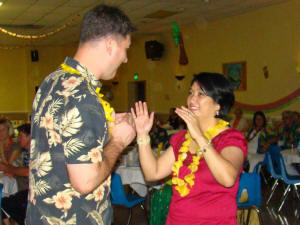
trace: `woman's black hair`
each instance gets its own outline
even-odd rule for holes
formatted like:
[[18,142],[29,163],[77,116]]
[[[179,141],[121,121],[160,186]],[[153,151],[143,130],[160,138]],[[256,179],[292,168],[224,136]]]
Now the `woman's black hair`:
[[192,80],[191,85],[195,82],[197,82],[200,87],[204,92],[207,96],[211,97],[214,101],[215,102],[220,105],[220,109],[218,114],[214,117],[219,118],[225,119],[234,103],[235,99],[233,91],[233,87],[229,80],[225,78],[225,76],[221,74],[215,73],[213,73],[203,72],[198,74],[194,75],[194,79]]
[[264,122],[263,126],[265,127],[266,125],[266,121],[267,123],[265,115],[262,111],[256,111],[253,116],[252,126],[256,126],[256,122],[255,121],[257,116],[261,116],[262,117]]
[[28,123],[24,123],[26,124],[23,124],[17,127],[17,129],[19,133],[21,132],[28,136],[29,135],[31,134],[31,125]]

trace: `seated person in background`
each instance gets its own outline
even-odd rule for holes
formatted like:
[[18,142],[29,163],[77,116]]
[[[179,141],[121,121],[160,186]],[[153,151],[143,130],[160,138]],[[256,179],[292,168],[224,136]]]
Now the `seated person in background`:
[[300,126],[300,113],[296,111],[294,111],[293,114],[293,122],[298,126]]
[[246,119],[243,116],[243,112],[240,108],[236,108],[234,111],[234,118],[230,121],[230,125],[231,127],[236,129],[242,132],[246,132],[248,128],[248,124]]
[[248,153],[264,153],[266,152],[268,147],[271,145],[276,143],[276,137],[274,131],[268,127],[267,128],[267,123],[266,118],[263,112],[259,111],[258,111],[254,113],[252,125],[246,136],[246,139],[248,143]]
[[151,147],[153,148],[158,147],[158,146],[161,142],[163,145],[163,149],[165,149],[167,147],[169,138],[168,137],[167,131],[163,128],[159,126],[159,122],[156,116],[154,118],[153,126],[149,134],[150,135],[151,143]]
[[18,127],[19,136],[18,137],[18,141],[21,148],[25,149],[29,153],[24,156],[24,167],[16,167],[11,165],[0,163],[0,170],[4,172],[13,176],[26,177],[27,179],[27,187],[24,185],[24,190],[20,190],[15,194],[8,197],[2,198],[2,209],[6,212],[2,214],[3,222],[4,225],[9,225],[10,223],[6,216],[6,213],[18,224],[21,225],[25,224],[24,219],[25,221],[27,203],[28,189],[28,184],[29,168],[28,161],[29,163],[30,140],[30,124],[25,124]]
[[186,130],[187,129],[186,122],[185,124],[184,120],[182,120],[179,116],[178,124],[178,128],[176,129],[181,130]]
[[300,128],[298,123],[294,120],[294,116],[292,111],[286,111],[282,112],[282,122],[277,125],[279,126],[276,126],[276,134],[278,142],[278,145],[283,149],[290,149],[297,146],[300,139]]
[[259,153],[265,153],[270,145],[276,143],[276,139],[273,131],[269,128],[267,128],[267,123],[266,118],[263,112],[259,111],[258,111],[254,113],[252,125],[250,129],[247,133],[246,135],[246,139],[248,143],[248,153],[247,158],[249,162],[250,165],[249,172],[252,172],[254,168],[257,163],[263,160],[264,156],[263,154],[256,154]]
[[177,114],[175,112],[175,108],[170,108],[168,122],[171,127],[176,130],[178,128],[179,124],[179,118]]
[[12,164],[20,154],[20,149],[19,145],[15,142],[13,140],[14,131],[11,122],[7,119],[0,119],[0,161],[3,163],[8,164]]

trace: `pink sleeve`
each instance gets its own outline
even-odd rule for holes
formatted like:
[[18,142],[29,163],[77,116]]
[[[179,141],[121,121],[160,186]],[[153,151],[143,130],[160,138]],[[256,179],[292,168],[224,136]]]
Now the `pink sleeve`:
[[234,146],[239,148],[243,151],[244,157],[245,158],[246,158],[248,149],[246,140],[241,132],[238,131],[234,129],[231,129],[231,131],[227,132],[223,135],[221,136],[216,145],[216,149],[220,152],[226,147],[230,146]]

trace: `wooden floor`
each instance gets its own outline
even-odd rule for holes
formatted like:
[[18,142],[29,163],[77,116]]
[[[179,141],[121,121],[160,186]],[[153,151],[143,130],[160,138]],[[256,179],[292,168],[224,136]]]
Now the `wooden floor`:
[[[284,188],[284,184],[282,183],[279,184],[273,197],[268,205],[265,204],[266,200],[269,195],[270,187],[273,182],[272,180],[269,180],[269,186],[262,182],[262,206],[260,207],[260,211],[262,219],[262,225],[300,225],[300,200],[294,195],[291,190],[286,201],[279,214],[277,211]],[[126,225],[129,214],[129,210],[125,208],[117,206],[114,206],[114,225]],[[146,225],[147,223],[146,217],[144,211],[140,206],[136,206],[133,210],[133,214],[131,222],[131,225]],[[299,186],[298,192],[300,188]]]

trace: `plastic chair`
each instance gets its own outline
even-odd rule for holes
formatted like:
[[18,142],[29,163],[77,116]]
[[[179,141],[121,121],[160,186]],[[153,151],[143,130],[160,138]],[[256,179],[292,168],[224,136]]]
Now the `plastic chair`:
[[275,180],[272,186],[270,194],[266,202],[267,205],[270,201],[278,185],[279,180],[282,179],[279,160],[279,152],[275,151],[271,151],[266,153],[266,165],[268,170],[271,175]]
[[254,168],[253,171],[253,173],[256,173],[261,175],[266,185],[267,184],[268,186],[268,182],[267,178],[262,169],[262,167],[266,166],[266,154],[263,160],[263,161],[257,163]]
[[286,168],[282,155],[279,153],[278,155],[279,159],[282,176],[283,180],[287,186],[282,197],[279,208],[278,209],[278,213],[282,208],[282,207],[284,204],[289,192],[290,192],[291,188],[291,186],[294,187],[294,190],[299,200],[300,200],[299,194],[297,189],[297,185],[300,185],[300,175],[298,176],[293,176],[288,174],[286,170]]
[[[240,177],[239,188],[237,196],[237,207],[242,210],[242,214],[243,216],[245,210],[248,210],[247,218],[246,220],[246,224],[249,224],[251,212],[253,208],[257,213],[259,219],[259,223],[262,224],[262,221],[260,215],[261,197],[261,182],[259,174],[255,173],[242,173]],[[247,201],[241,203],[239,201],[241,197],[243,190],[247,190],[248,197]],[[242,215],[242,223],[243,225],[244,223],[244,219]]]
[[148,223],[148,218],[146,209],[145,208],[142,203],[147,199],[145,197],[141,197],[135,194],[125,194],[124,188],[121,179],[120,175],[116,173],[112,173],[111,180],[111,203],[114,205],[119,205],[124,206],[130,210],[129,219],[128,217],[127,225],[129,225],[131,221],[132,215],[132,208],[137,205],[140,204],[144,211],[145,211],[145,215]]

